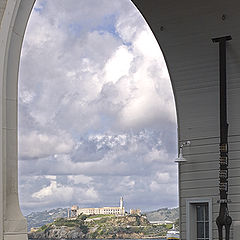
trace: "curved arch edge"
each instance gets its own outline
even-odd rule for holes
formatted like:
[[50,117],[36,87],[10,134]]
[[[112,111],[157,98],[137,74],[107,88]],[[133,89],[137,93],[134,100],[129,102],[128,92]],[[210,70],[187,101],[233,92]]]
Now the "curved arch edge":
[[8,0],[4,9],[1,23],[0,34],[0,74],[1,72],[0,84],[2,91],[0,91],[0,136],[1,140],[0,149],[0,171],[1,175],[0,182],[0,235],[0,239],[5,240],[27,240],[27,223],[20,210],[18,196],[18,150],[17,146],[18,132],[17,118],[18,94],[18,78],[19,62],[23,39],[27,23],[35,0]]

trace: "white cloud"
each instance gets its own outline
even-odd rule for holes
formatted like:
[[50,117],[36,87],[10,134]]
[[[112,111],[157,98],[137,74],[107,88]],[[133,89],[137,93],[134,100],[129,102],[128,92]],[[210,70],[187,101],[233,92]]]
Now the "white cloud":
[[[50,1],[38,0],[29,23],[22,51],[19,87],[19,151],[21,160],[35,159],[34,164],[20,160],[20,195],[22,208],[30,210],[60,206],[70,206],[74,203],[84,206],[96,206],[114,203],[123,194],[129,207],[139,204],[142,209],[177,205],[175,188],[177,180],[177,168],[173,161],[176,149],[175,135],[176,131],[175,108],[168,73],[160,50],[152,34],[143,19],[130,1],[120,0],[113,1],[105,0],[54,0]],[[164,191],[164,197],[158,195],[156,191]],[[63,196],[66,191],[67,196]]]
[[96,201],[98,198],[98,194],[94,188],[94,187],[85,188],[81,188],[79,187],[75,188],[71,186],[66,186],[62,184],[58,183],[54,180],[51,180],[50,184],[49,185],[44,187],[40,190],[36,192],[33,193],[31,197],[34,199],[36,199],[40,200],[44,202],[48,202],[49,204],[55,202],[55,203],[62,202],[69,202],[79,198],[80,197],[83,202],[87,202],[87,203]]
[[67,177],[69,178],[68,179],[75,184],[81,184],[79,183],[84,184],[88,184],[92,182],[93,180],[93,178],[88,176],[82,175],[71,175]]
[[68,200],[72,199],[73,191],[74,190],[70,187],[67,187],[57,183],[56,181],[51,181],[50,185],[41,189],[41,190],[32,194],[32,197],[35,198],[40,199],[40,200],[54,196],[55,199],[61,199]]
[[35,96],[35,93],[33,92],[31,92],[27,90],[22,90],[19,95],[20,95],[19,98],[19,100],[23,102],[23,104],[27,104],[32,102]]
[[20,136],[20,157],[23,159],[36,158],[40,158],[45,157],[49,155],[70,153],[73,148],[74,144],[73,140],[71,138],[68,134],[62,133],[61,133],[57,136],[39,132],[37,131],[31,131],[33,132],[29,132],[29,134]]
[[160,162],[163,163],[169,161],[170,158],[171,160],[171,156],[166,152],[166,149],[162,149],[160,150],[156,148],[151,148],[153,149],[149,149],[149,150],[146,154],[144,158],[144,161],[149,164],[150,164],[154,161]]
[[169,173],[167,172],[162,172],[164,173],[158,172],[157,174],[157,178],[159,182],[164,183],[166,183],[170,181],[170,177],[171,178]]
[[[89,187],[91,188],[88,188],[86,192],[86,196],[88,201],[91,200],[92,200],[96,201],[98,198],[98,194],[94,188],[93,187]],[[81,197],[81,196],[82,195],[78,196]]]
[[56,176],[48,175],[46,175],[45,178],[48,179],[52,180],[56,180]]
[[153,34],[150,30],[146,28],[145,30],[138,32],[140,33],[136,35],[136,38],[133,45],[135,53],[136,52],[138,52],[142,54],[147,61],[149,57],[151,60],[155,59],[159,61],[163,61],[163,56],[161,52],[158,44]]
[[131,68],[131,63],[133,59],[133,56],[131,52],[130,53],[127,47],[122,45],[115,51],[113,56],[109,59],[105,66],[105,72],[104,81],[107,82],[111,82],[115,83],[122,77],[129,74],[130,66]]

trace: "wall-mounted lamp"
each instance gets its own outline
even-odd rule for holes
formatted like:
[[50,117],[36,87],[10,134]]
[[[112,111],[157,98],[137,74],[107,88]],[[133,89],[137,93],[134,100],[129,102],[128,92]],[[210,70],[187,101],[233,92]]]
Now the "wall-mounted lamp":
[[185,141],[187,142],[183,142],[180,147],[179,149],[179,153],[178,158],[176,158],[175,162],[179,163],[188,161],[183,157],[183,147],[188,146],[190,146],[191,142],[189,141]]

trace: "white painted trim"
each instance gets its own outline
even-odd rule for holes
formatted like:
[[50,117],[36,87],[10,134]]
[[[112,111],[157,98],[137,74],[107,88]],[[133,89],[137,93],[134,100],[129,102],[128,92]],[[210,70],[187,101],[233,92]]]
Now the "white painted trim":
[[208,203],[209,211],[209,240],[212,240],[212,206],[212,198],[189,198],[191,199],[186,199],[186,239],[188,240],[192,240],[191,237],[191,230],[190,223],[191,225],[190,217],[191,219],[190,212],[190,208],[191,204],[204,203]]

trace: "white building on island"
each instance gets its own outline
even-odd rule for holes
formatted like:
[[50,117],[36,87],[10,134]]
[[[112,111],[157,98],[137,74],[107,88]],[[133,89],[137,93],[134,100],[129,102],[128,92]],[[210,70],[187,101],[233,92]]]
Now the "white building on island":
[[119,216],[124,216],[125,212],[124,204],[123,199],[123,197],[121,197],[120,200],[120,206],[118,207],[111,207],[93,208],[78,208],[78,206],[74,205],[71,209],[71,217],[76,217],[82,214],[88,215],[105,214],[111,214]]

